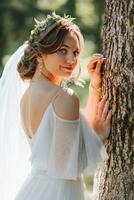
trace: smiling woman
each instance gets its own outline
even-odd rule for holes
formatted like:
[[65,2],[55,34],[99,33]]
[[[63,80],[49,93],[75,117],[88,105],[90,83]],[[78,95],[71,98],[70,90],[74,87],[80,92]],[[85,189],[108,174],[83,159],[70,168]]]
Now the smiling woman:
[[89,62],[88,69],[91,79],[92,88],[84,112],[80,111],[79,104],[79,99],[73,90],[61,84],[62,79],[68,80],[74,70],[79,64],[80,53],[83,47],[83,37],[78,27],[69,16],[64,15],[64,18],[52,12],[52,15],[48,15],[46,19],[40,22],[36,20],[35,28],[31,32],[29,40],[15,52],[5,67],[0,84],[0,109],[1,113],[0,118],[0,180],[1,189],[0,194],[0,199],[5,200],[77,200],[84,200],[84,188],[82,182],[82,174],[92,174],[107,157],[105,149],[102,142],[108,137],[110,129],[111,112],[108,111],[109,104],[105,96],[101,99],[99,98],[101,91],[101,66],[104,61],[104,57],[95,57]]
[[[58,79],[56,80],[60,82],[61,77],[65,77],[65,78],[71,75],[72,72],[77,65],[78,61],[79,63],[80,46],[78,38],[75,33],[71,32],[67,34],[59,50],[52,54],[44,55],[43,58],[44,68],[55,77]],[[45,75],[45,72],[44,73]]]
[[[40,31],[37,29],[41,29],[42,24],[38,22],[38,26],[30,33],[32,33],[30,37],[29,44],[24,53],[24,55],[18,65],[18,71],[20,75],[23,80],[31,80],[35,74],[38,70],[47,77],[51,80],[52,78],[55,82],[59,82],[61,77],[59,73],[58,69],[61,65],[61,71],[65,71],[63,76],[69,76],[73,69],[77,66],[79,55],[84,45],[84,40],[80,30],[77,25],[72,22],[72,20],[62,19],[55,23],[46,31]],[[59,66],[54,67],[54,63]],[[49,62],[49,67],[48,65]],[[65,72],[66,69],[66,74]]]

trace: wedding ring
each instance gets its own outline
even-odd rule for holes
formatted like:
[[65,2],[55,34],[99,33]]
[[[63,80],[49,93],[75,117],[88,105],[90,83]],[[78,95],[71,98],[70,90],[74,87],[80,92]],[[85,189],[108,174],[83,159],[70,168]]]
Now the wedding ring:
[[103,57],[103,54],[96,53],[91,56],[93,57]]

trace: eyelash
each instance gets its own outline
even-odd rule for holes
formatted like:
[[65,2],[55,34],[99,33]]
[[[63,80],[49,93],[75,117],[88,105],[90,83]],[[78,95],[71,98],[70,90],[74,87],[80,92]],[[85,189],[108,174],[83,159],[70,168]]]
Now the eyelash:
[[66,54],[67,53],[67,49],[63,48],[59,50],[62,54]]
[[[67,53],[67,49],[63,48],[59,50],[61,53],[65,55]],[[73,52],[75,56],[79,55],[79,52],[77,51],[75,51]]]
[[75,56],[78,56],[80,54],[78,53],[80,52],[76,51],[74,52]]

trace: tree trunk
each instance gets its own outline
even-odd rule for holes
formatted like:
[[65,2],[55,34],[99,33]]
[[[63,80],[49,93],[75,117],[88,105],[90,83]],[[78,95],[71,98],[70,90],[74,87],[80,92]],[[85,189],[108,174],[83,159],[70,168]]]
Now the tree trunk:
[[134,134],[134,0],[106,0],[106,12],[104,28],[103,47],[104,56],[107,58],[106,64],[104,67],[103,89],[104,93],[107,93],[110,99],[111,105],[114,112],[112,119],[112,123],[111,132],[109,137],[105,144],[109,157],[109,158],[101,169],[99,169],[95,175],[94,184],[94,200],[134,200],[134,170],[133,165],[134,151],[133,153],[134,145],[134,140],[133,142]]

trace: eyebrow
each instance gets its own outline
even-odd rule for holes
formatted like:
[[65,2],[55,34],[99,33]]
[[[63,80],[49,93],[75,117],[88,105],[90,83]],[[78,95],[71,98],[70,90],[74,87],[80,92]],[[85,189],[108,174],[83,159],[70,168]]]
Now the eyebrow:
[[[71,49],[71,47],[69,45],[65,44],[64,43],[61,47],[65,46],[67,48]],[[80,51],[79,47],[78,49],[77,47],[76,50]]]

